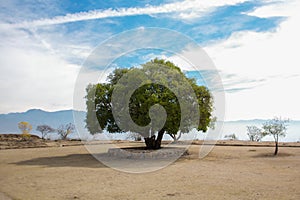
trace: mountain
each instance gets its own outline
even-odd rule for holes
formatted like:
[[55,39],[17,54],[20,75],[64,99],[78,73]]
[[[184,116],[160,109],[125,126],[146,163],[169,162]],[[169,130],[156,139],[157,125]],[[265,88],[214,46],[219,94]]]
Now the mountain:
[[[85,127],[86,112],[82,111],[67,110],[63,110],[54,112],[48,112],[43,110],[37,109],[32,109],[25,112],[4,114],[0,114],[0,133],[18,133],[22,132],[18,128],[18,123],[22,121],[26,121],[30,123],[33,127],[31,133],[38,135],[41,134],[35,130],[38,125],[46,124],[54,128],[58,128],[62,124],[72,123],[76,125],[77,132],[70,135],[70,138],[78,138],[78,132],[81,138],[89,137],[90,135],[88,131]],[[225,121],[221,132],[222,138],[226,135],[234,133],[238,136],[239,139],[244,140],[248,140],[247,131],[247,126],[252,125],[257,126],[261,128],[262,124],[267,121],[263,119],[254,119],[250,120]],[[291,121],[288,124],[287,136],[284,138],[282,138],[282,141],[299,141],[300,139],[299,137],[300,121]],[[118,139],[122,138],[124,139],[123,135],[116,134],[113,136]],[[52,134],[54,140],[57,134]],[[75,115],[76,122],[75,124],[73,115]],[[270,138],[271,141],[274,138]]]
[[265,119],[247,119],[245,120],[241,120],[229,121],[225,121],[225,123],[263,123],[269,120]]
[[15,113],[4,114],[0,114],[0,133],[20,133],[20,130],[18,128],[18,123],[22,121],[24,121],[28,122],[32,125],[33,129],[32,129],[31,133],[38,133],[35,128],[39,125],[45,124],[50,126],[53,128],[57,128],[62,124],[73,123],[74,125],[74,121],[73,112],[75,116],[76,114],[76,121],[80,121],[81,126],[83,126],[84,120],[85,120],[86,112],[82,111],[67,110],[63,110],[54,112],[48,112],[43,110],[37,109],[32,109],[25,112]]

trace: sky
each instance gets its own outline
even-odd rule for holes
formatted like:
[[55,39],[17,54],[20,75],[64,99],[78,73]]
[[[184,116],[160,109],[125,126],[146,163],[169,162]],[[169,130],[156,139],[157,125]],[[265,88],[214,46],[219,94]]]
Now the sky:
[[[76,81],[82,67],[93,50],[113,36],[129,30],[142,30],[153,27],[171,30],[186,36],[202,47],[213,62],[216,70],[214,72],[202,70],[200,75],[209,81],[214,73],[219,73],[223,84],[225,95],[225,120],[256,119],[268,119],[277,116],[285,117],[294,120],[300,120],[300,97],[298,88],[300,84],[299,38],[300,4],[299,0],[256,0],[252,1],[236,0],[169,0],[141,1],[95,0],[91,1],[59,0],[0,0],[0,113],[21,112],[34,108],[38,108],[50,111],[69,109],[73,109],[74,91]],[[155,57],[169,59],[180,67],[189,75],[194,73],[183,60],[167,51],[154,49],[141,50],[118,57],[113,64],[119,67],[125,67],[136,66]],[[197,49],[182,49],[178,47],[177,51],[183,55],[191,53],[197,54]],[[142,47],[146,45],[146,39],[142,37],[139,41]],[[82,88],[82,101],[84,110],[84,88]],[[157,43],[163,42],[158,35]],[[199,77],[198,83],[202,82]],[[103,56],[107,56],[103,51]]]

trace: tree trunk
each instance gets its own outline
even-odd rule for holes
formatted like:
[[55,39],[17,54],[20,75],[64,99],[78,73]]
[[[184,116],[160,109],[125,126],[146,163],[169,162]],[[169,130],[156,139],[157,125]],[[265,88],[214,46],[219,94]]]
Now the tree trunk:
[[171,138],[175,141],[176,141],[176,136],[173,134],[169,134]]
[[275,150],[274,155],[276,156],[278,152],[278,141],[275,141]]
[[147,149],[154,149],[155,145],[155,135],[152,136],[147,138],[143,138],[145,139],[145,142]]
[[278,152],[278,134],[276,135],[274,135],[275,143],[275,150],[274,155],[276,156]]
[[177,142],[181,137],[182,133],[180,131],[179,135],[175,134],[169,134],[174,141],[175,142]]
[[155,149],[160,149],[161,147],[161,143],[163,136],[164,132],[165,132],[163,128],[162,131],[161,129],[158,133],[158,136],[155,143]]
[[161,147],[161,142],[163,137],[164,131],[163,129],[159,131],[158,134],[157,138],[156,139],[155,135],[151,136],[152,137],[145,138],[145,142],[147,149],[160,149]]
[[178,141],[181,137],[182,133],[181,130],[178,136],[177,135],[176,141]]

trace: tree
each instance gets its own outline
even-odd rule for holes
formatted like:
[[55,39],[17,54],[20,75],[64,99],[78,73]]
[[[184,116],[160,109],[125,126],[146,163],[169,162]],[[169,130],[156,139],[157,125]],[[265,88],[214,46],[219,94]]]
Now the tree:
[[18,123],[18,127],[22,132],[22,137],[27,138],[31,137],[30,136],[30,132],[32,129],[32,125],[28,122],[23,121]]
[[262,130],[259,128],[255,126],[247,126],[247,134],[250,140],[250,141],[254,141],[258,142],[261,141],[262,137]]
[[233,140],[237,140],[238,139],[236,135],[233,133],[234,134],[225,135],[225,138],[228,139]]
[[174,141],[174,142],[178,141],[181,137],[182,136],[182,132],[180,132],[175,134],[171,133],[168,133],[170,136]]
[[[200,115],[201,117],[200,118],[198,130],[205,132],[209,129],[207,128],[215,129],[215,124],[217,120],[217,118],[216,117],[212,117],[211,113],[212,111],[212,98],[210,93],[207,89],[206,87],[200,86],[196,86],[193,84],[194,85],[193,89],[195,90],[197,96],[199,107]],[[170,136],[175,142],[179,140],[184,132],[179,131],[178,133],[168,133]]]
[[136,133],[130,132],[127,137],[126,139],[133,139],[135,141],[141,141],[142,139],[140,134]]
[[[96,133],[101,129],[106,129],[109,133],[120,132],[134,132],[139,134],[144,137],[145,143],[148,149],[159,149],[164,134],[168,134],[172,136],[183,133],[187,133],[193,128],[206,132],[212,119],[213,102],[211,94],[205,86],[198,86],[193,78],[188,80],[179,67],[168,61],[155,59],[140,66],[140,68],[120,69],[114,70],[108,77],[108,83],[100,83],[88,86],[86,100],[87,112],[86,126],[92,135]],[[97,121],[92,121],[97,117]],[[135,88],[136,84],[140,87]],[[132,90],[133,92],[127,92]]]
[[263,131],[262,132],[262,136],[264,136],[268,135],[273,136],[275,143],[275,150],[274,155],[277,155],[278,151],[278,143],[279,137],[285,137],[287,128],[287,122],[288,124],[289,120],[284,120],[280,118],[276,117],[275,118],[267,121],[268,122],[263,123],[263,128],[262,126]]
[[57,130],[58,136],[59,134],[62,140],[68,139],[67,138],[67,136],[74,132],[75,128],[75,126],[71,123],[64,125],[60,125],[58,129]]
[[36,129],[37,131],[41,132],[41,136],[43,140],[47,134],[52,132],[56,132],[54,131],[56,130],[47,125],[38,125]]
[[86,116],[85,123],[86,121],[86,126],[85,126],[89,131],[91,134],[102,133],[102,130],[100,126],[99,125],[97,118],[95,104],[95,94],[96,90],[99,91],[99,87],[98,89],[97,86],[90,84],[89,84],[86,89],[87,95],[85,96],[86,100],[87,111]]

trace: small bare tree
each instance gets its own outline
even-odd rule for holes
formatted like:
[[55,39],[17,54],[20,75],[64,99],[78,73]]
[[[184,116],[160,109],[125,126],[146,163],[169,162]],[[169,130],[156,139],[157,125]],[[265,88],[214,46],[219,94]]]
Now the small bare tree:
[[228,139],[233,140],[237,140],[238,139],[236,135],[233,133],[234,134],[225,135],[225,138]]
[[133,139],[135,141],[141,141],[142,139],[141,135],[137,133],[131,132],[130,132],[127,137],[126,139]]
[[57,130],[58,136],[59,134],[62,140],[63,140],[67,139],[68,135],[69,135],[74,132],[75,128],[75,126],[71,123],[64,125],[60,125],[58,129]]
[[55,132],[55,131],[56,130],[51,127],[47,125],[38,125],[36,129],[37,131],[41,132],[41,136],[43,140],[44,139],[48,133]]
[[262,137],[262,130],[259,128],[255,126],[247,126],[247,134],[250,140],[251,141],[255,141],[257,142],[261,141]]
[[288,124],[289,120],[284,120],[280,118],[276,117],[275,118],[264,123],[262,128],[263,128],[262,136],[270,135],[274,137],[275,143],[275,150],[274,155],[277,155],[278,151],[278,143],[279,137],[285,137],[287,128],[287,122]]

